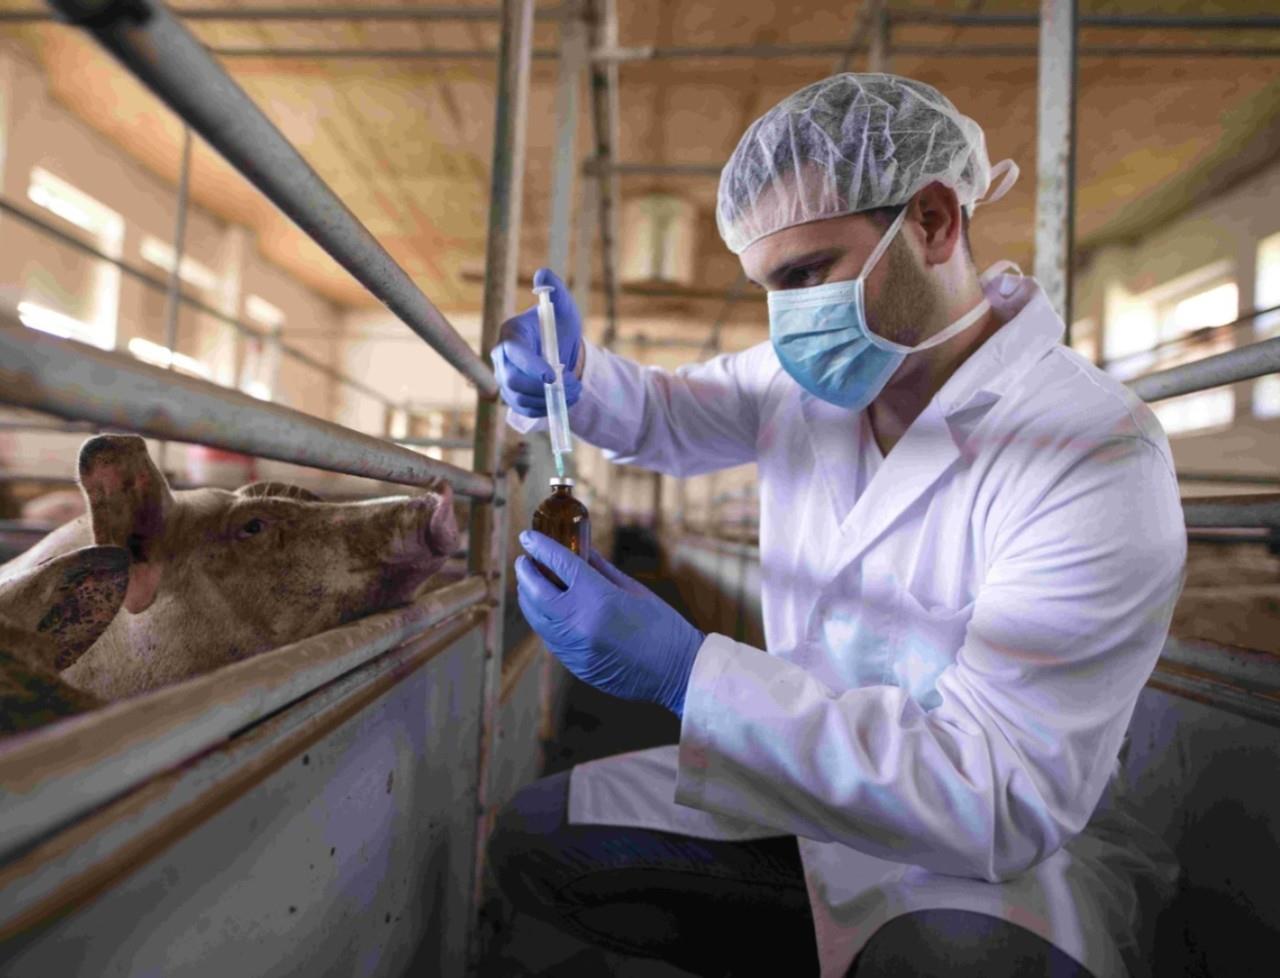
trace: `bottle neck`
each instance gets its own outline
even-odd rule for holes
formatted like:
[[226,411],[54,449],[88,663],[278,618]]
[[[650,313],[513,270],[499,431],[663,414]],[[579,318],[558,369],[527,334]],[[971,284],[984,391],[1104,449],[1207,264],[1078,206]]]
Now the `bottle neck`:
[[551,493],[552,497],[561,498],[573,498],[573,494],[572,487],[567,485],[557,485],[551,487]]

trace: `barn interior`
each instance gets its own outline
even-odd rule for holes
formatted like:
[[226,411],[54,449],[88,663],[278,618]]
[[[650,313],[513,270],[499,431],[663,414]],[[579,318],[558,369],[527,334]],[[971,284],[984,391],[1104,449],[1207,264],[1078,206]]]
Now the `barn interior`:
[[[0,970],[7,974],[628,975],[679,978],[679,968],[586,945],[513,912],[485,872],[485,838],[504,803],[532,780],[603,756],[679,740],[681,722],[661,707],[619,702],[569,676],[519,613],[510,562],[554,471],[547,435],[509,430],[488,359],[503,320],[532,304],[535,271],[550,266],[574,291],[589,342],[664,371],[768,343],[767,299],[720,240],[715,214],[719,172],[749,123],[798,88],[839,71],[889,71],[933,84],[983,127],[991,160],[1013,159],[1022,175],[1004,199],[976,211],[970,237],[979,268],[1007,258],[1046,287],[1074,350],[1148,400],[1169,438],[1188,527],[1187,573],[1165,650],[1137,706],[1125,761],[1138,807],[1183,863],[1178,897],[1160,918],[1156,975],[1256,974],[1280,935],[1280,892],[1269,863],[1280,837],[1274,778],[1280,722],[1280,19],[1271,0],[857,0],[782,4],[763,0],[387,0],[368,7],[341,0],[0,0],[0,562],[18,559],[85,512],[83,444],[101,433],[135,433],[174,492],[284,482],[331,503],[451,490],[459,537],[414,600],[281,639],[219,665],[0,741]],[[706,630],[764,648],[757,470],[753,464],[681,479],[619,464],[580,441],[571,458],[575,494],[589,509],[595,546]]]

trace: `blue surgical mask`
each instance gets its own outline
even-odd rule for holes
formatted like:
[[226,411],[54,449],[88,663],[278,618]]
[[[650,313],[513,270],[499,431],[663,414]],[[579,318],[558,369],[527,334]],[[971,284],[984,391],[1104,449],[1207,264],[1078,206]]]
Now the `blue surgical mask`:
[[829,283],[810,288],[768,292],[768,304],[771,340],[783,368],[803,389],[823,400],[855,412],[864,408],[880,394],[907,355],[939,345],[977,322],[991,307],[985,298],[965,315],[919,345],[909,348],[873,334],[867,324],[864,291],[865,280],[899,231],[907,213],[904,206],[854,280]]

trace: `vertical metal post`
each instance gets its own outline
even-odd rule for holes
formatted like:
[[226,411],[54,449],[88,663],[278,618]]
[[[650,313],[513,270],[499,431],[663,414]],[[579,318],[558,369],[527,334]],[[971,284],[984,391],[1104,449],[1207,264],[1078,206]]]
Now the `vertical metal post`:
[[1071,304],[1071,268],[1074,237],[1075,87],[1077,8],[1075,0],[1041,0],[1039,58],[1037,178],[1035,277],[1068,327],[1066,341],[1070,344]]
[[891,25],[887,8],[887,0],[872,0],[870,12],[870,41],[868,55],[868,72],[888,72],[890,68],[890,45]]
[[[521,216],[533,0],[502,0],[502,32],[498,62],[495,124],[480,356],[486,362],[498,338],[501,323],[513,312]],[[484,882],[485,853],[490,822],[490,781],[494,764],[503,646],[503,618],[506,586],[507,486],[500,464],[502,413],[499,399],[477,398],[474,458],[475,471],[494,474],[494,497],[485,503],[474,499],[471,506],[469,562],[471,573],[483,576],[489,585],[489,608],[484,627],[484,679],[480,717],[475,848],[471,894],[472,913],[469,949],[474,963],[481,945],[480,909]]]
[[[606,322],[603,340],[604,347],[611,347],[616,339],[619,299],[619,287],[616,264],[619,222],[618,217],[619,184],[617,174],[613,166],[618,146],[619,127],[618,64],[613,58],[604,61],[593,60],[591,72],[592,104],[596,150],[595,157],[599,193],[598,199],[602,269],[606,308]],[[595,17],[592,27],[592,49],[613,51],[617,48],[618,32],[615,0],[596,0]]]
[[567,278],[570,258],[571,220],[575,175],[577,168],[576,145],[579,116],[579,91],[582,71],[587,59],[587,33],[580,0],[569,0],[562,9],[558,75],[555,106],[556,134],[551,194],[550,221],[547,263],[558,275]]
[[[176,204],[177,208],[173,244],[173,264],[170,272],[166,297],[166,314],[165,345],[169,352],[168,369],[172,369],[177,345],[181,296],[181,265],[183,259],[188,212],[190,167],[192,143],[192,135],[190,127],[184,124],[182,148]],[[169,441],[161,441],[158,452],[159,468],[163,473],[166,469]]]

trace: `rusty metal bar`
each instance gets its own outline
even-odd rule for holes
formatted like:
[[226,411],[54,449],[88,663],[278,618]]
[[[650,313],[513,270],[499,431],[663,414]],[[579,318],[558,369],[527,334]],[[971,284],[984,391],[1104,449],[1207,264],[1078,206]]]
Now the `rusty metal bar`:
[[[0,211],[14,217],[65,245],[113,266],[148,287],[160,291],[167,290],[167,281],[122,260],[105,253],[20,207],[0,198]],[[396,404],[381,392],[316,359],[302,350],[284,343],[278,343],[281,353],[366,396],[388,405]],[[271,342],[273,337],[215,307],[179,291],[179,301],[202,314],[209,316],[245,335]]]
[[1280,372],[1280,336],[1244,346],[1222,353],[1140,377],[1127,384],[1143,401],[1156,401]]
[[0,744],[0,854],[8,853],[220,741],[449,618],[479,606],[487,597],[483,580],[470,578],[429,593],[410,606],[377,614],[133,699],[122,701]]
[[1147,684],[1166,692],[1224,710],[1245,718],[1280,727],[1280,658],[1271,653],[1221,646],[1209,642],[1169,639]]
[[318,244],[484,394],[493,397],[498,389],[493,373],[410,278],[190,31],[157,0],[49,0],[50,5],[92,35]]
[[1074,182],[1076,93],[1075,74],[1076,52],[1076,0],[1041,0],[1039,51],[1036,229],[1034,274],[1053,307],[1068,326],[1066,342],[1070,344],[1072,263],[1074,239]]
[[[590,74],[595,151],[594,162],[598,169],[598,190],[597,203],[600,226],[601,265],[605,299],[605,328],[602,346],[611,347],[617,335],[620,292],[616,253],[619,241],[619,219],[618,212],[619,190],[616,173],[611,170],[620,134],[618,67],[616,62],[593,59]],[[592,42],[597,49],[613,49],[617,46],[618,30],[615,0],[595,0],[593,20],[591,24]]]
[[[184,125],[181,156],[177,189],[174,239],[172,247],[172,267],[169,274],[165,305],[165,344],[169,359],[165,369],[173,369],[178,344],[181,285],[181,266],[184,256],[189,203],[189,191],[192,143],[191,127]],[[162,472],[167,470],[169,441],[162,441],[159,446],[157,463]]]
[[453,466],[333,423],[196,378],[148,365],[129,356],[50,336],[23,326],[13,309],[0,307],[0,402],[42,411],[70,420],[85,420],[162,439],[195,442],[241,453],[400,484],[431,487],[445,480],[461,493],[485,500],[494,494],[494,482],[490,477]]
[[[501,684],[507,560],[506,543],[509,512],[505,499],[506,479],[499,466],[504,414],[496,399],[477,400],[474,459],[475,471],[490,473],[495,493],[489,505],[472,505],[470,517],[470,570],[486,582],[489,606],[484,627],[484,657],[477,782],[475,843],[470,898],[472,910],[468,952],[473,962],[481,951],[481,907],[490,814],[489,810]],[[501,323],[513,313],[518,270],[533,7],[533,0],[503,0],[501,48],[497,77],[496,112],[491,171],[491,188],[480,353],[487,358],[498,340]]]

